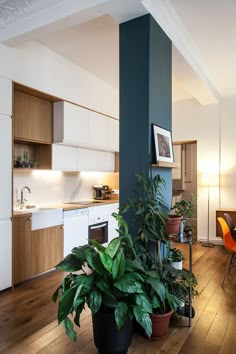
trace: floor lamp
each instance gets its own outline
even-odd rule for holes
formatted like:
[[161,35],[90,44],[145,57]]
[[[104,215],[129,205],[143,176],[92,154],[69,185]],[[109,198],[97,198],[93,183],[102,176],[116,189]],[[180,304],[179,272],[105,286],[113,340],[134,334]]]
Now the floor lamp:
[[210,202],[210,188],[217,185],[217,176],[215,175],[203,174],[201,177],[201,185],[208,188],[208,207],[207,226],[207,241],[202,241],[201,244],[204,247],[214,247],[214,244],[209,241],[209,220]]

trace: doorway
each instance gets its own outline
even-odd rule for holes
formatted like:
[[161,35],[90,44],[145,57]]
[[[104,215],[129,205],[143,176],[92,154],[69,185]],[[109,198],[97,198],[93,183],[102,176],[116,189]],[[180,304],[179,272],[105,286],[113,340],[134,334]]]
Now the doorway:
[[[173,146],[175,162],[177,162],[180,167],[172,170],[172,196],[173,194],[172,202],[172,206],[178,201],[182,199],[189,200],[191,199],[191,195],[193,194],[197,197],[197,141],[182,141],[180,142],[174,142]],[[197,207],[196,211],[193,216],[190,223],[193,228],[192,241],[195,242],[197,241]]]

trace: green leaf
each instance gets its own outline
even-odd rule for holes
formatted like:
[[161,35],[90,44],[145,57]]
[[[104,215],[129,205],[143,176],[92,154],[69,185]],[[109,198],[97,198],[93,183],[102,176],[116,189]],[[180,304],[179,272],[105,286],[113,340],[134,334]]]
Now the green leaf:
[[84,302],[80,304],[76,309],[76,311],[74,319],[74,323],[79,327],[80,327],[80,317],[82,310],[83,312],[84,306],[85,303]]
[[82,262],[73,254],[69,254],[59,263],[55,266],[58,269],[69,272],[77,271],[82,269],[83,262]]
[[160,299],[164,304],[164,302],[166,298],[166,290],[162,282],[158,281],[157,279],[149,278],[147,280],[146,278],[147,284],[148,282],[151,286],[156,292],[160,298]]
[[111,294],[111,290],[107,282],[104,278],[100,278],[102,279],[97,279],[96,282],[96,286],[103,292],[109,294]]
[[113,259],[120,246],[121,241],[119,237],[115,238],[109,243],[109,244],[105,251],[106,255],[107,254]]
[[75,332],[73,328],[74,328],[72,321],[67,317],[62,321],[62,324],[66,331],[67,336],[73,341],[76,342],[77,337],[77,333]]
[[90,294],[88,303],[90,308],[93,315],[98,311],[101,305],[102,301],[102,297],[100,291],[96,290],[93,290]]
[[142,284],[136,280],[136,276],[134,276],[134,273],[126,273],[128,274],[124,274],[123,277],[122,277],[115,282],[114,285],[116,287],[120,290],[125,293],[143,293],[142,286]]
[[123,302],[119,302],[115,307],[115,319],[117,326],[118,329],[120,330],[125,324],[128,319],[129,315],[128,312],[128,308],[127,304]]
[[78,284],[83,285],[83,292],[81,292],[83,295],[91,289],[92,283],[94,279],[94,275],[91,273],[90,275],[80,274],[82,275],[77,275],[74,281],[74,284]]
[[74,300],[73,307],[76,312],[77,312],[78,309],[81,305],[82,303],[82,309],[83,309],[85,302],[85,301],[84,297],[76,297],[78,298]]
[[113,260],[112,259],[108,254],[104,253],[99,253],[100,259],[105,269],[106,269],[110,272],[108,273],[111,273],[112,269]]
[[56,302],[59,294],[60,289],[62,289],[62,285],[58,286],[58,287],[54,293],[53,292],[52,299],[55,303]]
[[154,270],[148,270],[150,271],[146,271],[146,275],[148,275],[152,278],[156,279],[160,279],[160,273],[158,271]]
[[120,250],[116,257],[115,258],[112,265],[112,275],[113,279],[116,279],[117,276],[121,276],[122,277],[124,273],[125,269],[125,258],[123,250]]
[[72,312],[74,299],[75,294],[77,290],[78,285],[75,286],[65,291],[60,298],[58,309],[58,322],[59,324],[66,318],[68,314]]
[[77,258],[83,263],[86,261],[86,251],[88,248],[88,246],[90,250],[92,248],[88,245],[83,245],[85,246],[75,247],[71,250],[71,254],[72,252],[76,257]]
[[125,268],[127,272],[130,271],[130,272],[135,271],[139,271],[143,272],[144,270],[143,266],[142,266],[141,262],[140,262],[137,260],[126,259],[126,268]]
[[108,307],[113,308],[116,306],[117,302],[117,301],[116,297],[112,294],[103,294],[102,299],[103,304]]
[[92,244],[99,252],[103,252],[107,249],[105,247],[100,244],[100,243],[95,240],[90,240],[90,244]]
[[136,320],[144,329],[148,337],[150,337],[152,333],[152,324],[151,319],[148,313],[142,310],[143,309],[139,307],[141,306],[134,306],[133,311],[134,311],[134,315]]
[[152,304],[152,308],[155,309],[159,308],[161,305],[159,300],[157,296],[153,295],[155,296],[152,296],[151,300]]
[[81,291],[83,288],[83,284],[80,284],[77,288],[76,292],[75,293],[73,302],[73,306],[75,309],[75,303],[77,306],[76,302],[76,300],[78,304],[82,300],[83,302],[83,298],[81,298]]
[[152,313],[152,306],[149,300],[146,296],[147,295],[142,294],[138,294],[136,295],[135,296],[135,300],[136,304],[143,308],[144,311],[147,312]]
[[95,271],[99,274],[103,275],[104,273],[104,268],[102,264],[98,253],[93,253],[89,251],[87,252],[86,253],[86,260],[90,268]]

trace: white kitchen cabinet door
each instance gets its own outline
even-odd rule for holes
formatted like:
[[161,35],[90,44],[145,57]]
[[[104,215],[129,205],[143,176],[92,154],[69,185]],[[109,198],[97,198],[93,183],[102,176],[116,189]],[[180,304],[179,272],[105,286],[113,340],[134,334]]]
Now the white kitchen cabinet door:
[[12,286],[12,223],[9,218],[9,220],[4,220],[0,221],[0,291],[7,288]]
[[1,168],[0,181],[0,218],[10,218],[12,213],[12,120],[10,116],[0,114],[0,164]]
[[110,118],[109,120],[108,118],[108,142],[109,150],[112,151],[118,152],[119,150],[119,121],[115,119]]
[[0,77],[0,113],[5,115],[12,116],[12,81],[4,78]]
[[90,111],[89,114],[89,144],[95,148],[99,148],[107,150],[108,148],[108,117],[102,115],[96,112]]
[[53,144],[52,149],[52,168],[53,170],[66,171],[77,171],[78,169],[77,161],[78,157],[78,149],[75,147]]
[[89,111],[86,109],[81,107],[64,101],[54,102],[54,142],[62,142],[77,146],[83,145],[87,146],[89,142]]
[[110,172],[114,172],[114,161],[115,159],[114,154],[115,153],[111,152],[98,151],[98,171]]
[[78,149],[78,170],[81,171],[98,171],[98,151],[94,150],[79,148]]
[[119,207],[119,203],[116,203],[109,205],[109,212],[108,229],[108,240],[109,242],[113,239],[119,236],[118,231],[117,233],[118,225],[118,224],[116,220],[112,215],[113,212],[118,213]]

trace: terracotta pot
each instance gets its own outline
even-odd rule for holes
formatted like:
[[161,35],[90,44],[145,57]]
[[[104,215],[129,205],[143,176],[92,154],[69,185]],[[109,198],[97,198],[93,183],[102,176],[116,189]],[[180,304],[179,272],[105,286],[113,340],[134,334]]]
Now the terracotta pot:
[[[175,241],[177,240],[179,232],[181,220],[182,218],[181,216],[173,215],[168,215],[169,220],[167,220],[165,228],[165,231],[164,231],[167,236],[167,237],[167,239]],[[173,237],[168,237],[168,236],[173,235]]]
[[171,317],[174,312],[173,310],[172,310],[167,313],[163,314],[150,314],[150,315],[152,322],[152,332],[151,339],[153,340],[157,340],[160,338],[161,338],[166,335],[167,332],[169,327],[169,322]]

